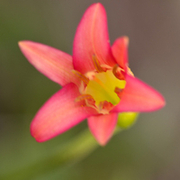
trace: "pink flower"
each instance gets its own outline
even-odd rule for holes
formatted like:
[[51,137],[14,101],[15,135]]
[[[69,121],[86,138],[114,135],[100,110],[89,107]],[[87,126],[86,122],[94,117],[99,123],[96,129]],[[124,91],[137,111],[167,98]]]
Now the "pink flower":
[[135,77],[128,66],[127,54],[128,38],[124,37],[118,38],[110,48],[107,26],[106,12],[103,6],[99,3],[90,6],[86,11],[77,29],[73,45],[73,57],[61,51],[43,44],[27,41],[23,41],[19,42],[20,49],[32,65],[49,78],[62,86],[62,89],[53,95],[41,108],[36,115],[31,124],[31,134],[39,143],[50,139],[66,131],[87,118],[90,130],[100,145],[105,145],[112,135],[117,123],[118,112],[148,112],[160,109],[166,104],[161,94]]

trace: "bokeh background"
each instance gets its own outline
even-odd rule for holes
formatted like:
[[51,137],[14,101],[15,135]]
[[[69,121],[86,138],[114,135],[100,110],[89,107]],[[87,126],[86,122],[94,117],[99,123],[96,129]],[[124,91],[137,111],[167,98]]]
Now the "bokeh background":
[[[180,163],[180,85],[180,1],[174,0],[155,0],[157,1],[141,0],[137,1],[131,0],[99,0],[105,7],[107,12],[110,38],[111,44],[119,36],[127,35],[130,39],[129,54],[129,58],[130,66],[135,75],[161,92],[164,96],[167,103],[166,107],[159,111],[140,115],[138,121],[131,129],[124,131],[113,137],[106,147],[99,147],[86,157],[75,163],[70,163],[63,167],[50,168],[51,164],[39,164],[46,167],[46,171],[32,176],[22,178],[22,179],[43,180],[47,180],[51,179],[58,180],[130,180],[167,180],[171,179],[175,180],[180,179],[180,173],[179,169]],[[21,0],[14,1],[8,0],[1,0],[0,3],[0,175],[9,174],[14,171],[22,169],[30,164],[34,164],[51,155],[73,137],[88,127],[85,121],[64,134],[44,143],[37,143],[31,136],[29,130],[30,122],[37,111],[46,100],[60,88],[59,86],[41,74],[30,65],[18,48],[17,42],[21,40],[30,40],[50,45],[66,52],[72,55],[72,45],[76,28],[83,14],[87,7],[97,1],[91,0],[29,0],[25,1]]]

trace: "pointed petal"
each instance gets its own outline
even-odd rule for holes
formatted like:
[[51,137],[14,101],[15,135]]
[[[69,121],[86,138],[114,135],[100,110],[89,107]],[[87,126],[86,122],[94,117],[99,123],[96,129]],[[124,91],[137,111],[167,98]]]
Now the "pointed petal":
[[100,145],[105,145],[111,137],[113,133],[117,123],[117,119],[118,115],[117,113],[111,113],[111,114],[95,116],[92,116],[88,118],[88,123],[90,130],[94,136],[97,141],[98,141]]
[[147,112],[157,110],[161,108],[165,105],[165,101],[161,94],[148,85],[143,82],[137,78],[131,77],[133,76],[126,75],[126,85],[123,93],[122,98],[120,102],[112,111],[113,112]]
[[119,65],[121,68],[126,69],[126,68],[128,65],[128,45],[129,41],[128,37],[125,36],[123,37],[118,38],[113,44],[112,47],[112,52],[114,57],[116,61]]
[[42,107],[38,112],[35,117],[31,124],[31,133],[34,138],[39,142],[42,142],[54,137],[64,132],[77,124],[83,120],[91,115],[95,115],[96,111],[92,108],[83,106],[82,102],[75,102],[75,98],[79,95],[79,91],[77,87],[77,86],[72,83],[65,85],[60,91],[59,91],[50,98]]
[[86,73],[87,72],[95,69],[93,62],[93,61],[94,56],[98,60],[100,64],[106,64],[112,66],[116,63],[115,62],[112,56],[109,41],[107,26],[107,22],[106,13],[104,7],[99,3],[90,6],[86,11],[77,29],[75,36],[73,47],[73,60],[74,68],[82,73]]
[[76,80],[74,75],[71,71],[73,70],[72,57],[69,55],[61,51],[43,44],[38,43],[30,41],[20,41],[19,44],[21,50],[25,56],[34,67],[46,76],[57,83],[61,84],[59,85],[64,85],[70,82],[75,82]]

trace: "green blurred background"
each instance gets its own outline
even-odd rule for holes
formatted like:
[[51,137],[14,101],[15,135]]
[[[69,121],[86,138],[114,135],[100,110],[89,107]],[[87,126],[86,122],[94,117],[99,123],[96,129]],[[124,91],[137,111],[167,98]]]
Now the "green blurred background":
[[[165,108],[157,112],[141,114],[137,122],[131,129],[124,131],[113,137],[106,147],[98,147],[89,155],[80,161],[74,163],[70,163],[63,167],[57,167],[52,169],[50,164],[40,163],[40,166],[45,167],[46,171],[38,174],[25,177],[27,172],[21,171],[25,178],[21,179],[44,180],[52,179],[57,180],[139,180],[159,180],[180,179],[180,173],[179,169],[180,163],[180,97],[179,93],[180,85],[180,73],[179,69],[180,65],[180,1],[174,0],[155,1],[143,0],[136,1],[132,0],[102,0],[100,1],[105,7],[107,12],[110,38],[111,44],[119,36],[126,35],[130,37],[129,56],[130,67],[135,75],[161,92],[166,99],[167,104]],[[53,46],[72,55],[72,44],[76,28],[83,14],[87,7],[97,1],[89,0],[29,0],[25,1],[21,0],[14,1],[8,0],[0,0],[0,175],[10,174],[30,165],[35,165],[59,150],[65,143],[70,141],[82,131],[88,127],[85,121],[64,134],[44,143],[37,143],[31,136],[29,130],[30,122],[37,111],[46,100],[60,88],[59,86],[41,74],[30,65],[18,48],[17,42],[21,40],[30,40]],[[14,177],[13,180],[19,180],[19,178]]]

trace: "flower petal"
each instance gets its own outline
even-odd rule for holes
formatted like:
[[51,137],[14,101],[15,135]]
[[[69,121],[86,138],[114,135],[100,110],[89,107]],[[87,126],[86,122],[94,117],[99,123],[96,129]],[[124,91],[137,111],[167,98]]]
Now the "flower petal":
[[126,85],[123,93],[122,98],[120,102],[112,111],[113,112],[147,112],[157,110],[161,108],[165,105],[165,101],[161,94],[148,85],[143,82],[137,78],[135,78],[132,76],[126,75]]
[[100,145],[105,145],[108,141],[112,135],[117,123],[117,119],[118,115],[117,113],[111,113],[111,114],[95,116],[92,116],[88,118],[88,123],[90,130],[94,136],[97,141],[98,141]]
[[77,124],[83,120],[91,115],[95,115],[96,111],[92,108],[84,106],[83,106],[82,102],[75,102],[75,98],[79,95],[79,91],[76,85],[72,83],[65,85],[60,91],[59,91],[50,98],[42,107],[36,115],[34,119],[31,124],[31,133],[34,138],[39,142],[42,142],[54,137],[55,136],[64,132]]
[[33,66],[42,73],[49,78],[57,83],[61,84],[59,85],[64,85],[70,82],[77,82],[76,77],[71,71],[73,70],[72,57],[69,55],[57,49],[38,43],[30,41],[20,41],[19,44],[21,50],[26,57]]
[[107,26],[107,22],[106,13],[104,7],[99,3],[90,6],[86,11],[77,29],[75,36],[73,47],[73,60],[74,68],[82,73],[86,73],[87,72],[95,69],[93,62],[93,58],[96,58],[99,62],[101,64],[106,64],[112,66],[116,63],[112,56],[109,41]]
[[128,68],[128,45],[129,41],[128,37],[125,36],[123,37],[118,38],[113,44],[112,47],[112,52],[115,59],[121,68],[126,69],[127,66]]

